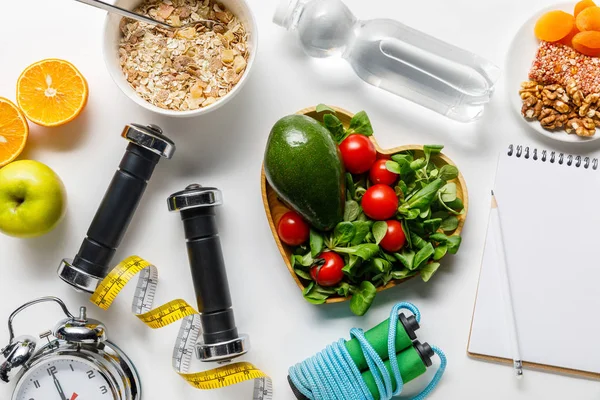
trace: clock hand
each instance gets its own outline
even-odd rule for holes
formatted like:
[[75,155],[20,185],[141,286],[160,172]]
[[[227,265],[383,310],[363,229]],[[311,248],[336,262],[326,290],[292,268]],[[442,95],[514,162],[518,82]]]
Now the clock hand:
[[68,400],[65,395],[63,390],[55,374],[52,374],[54,383],[57,390],[60,396],[60,400]]
[[71,398],[70,400],[77,400],[75,399],[79,396],[78,395],[77,393],[74,393]]

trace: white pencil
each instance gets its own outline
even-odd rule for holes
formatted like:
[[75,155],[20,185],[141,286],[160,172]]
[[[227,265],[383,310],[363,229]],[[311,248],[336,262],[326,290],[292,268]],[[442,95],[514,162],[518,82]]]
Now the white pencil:
[[490,216],[490,225],[493,226],[495,239],[494,244],[498,261],[498,271],[500,275],[500,284],[502,288],[502,295],[505,308],[505,317],[509,332],[508,332],[513,359],[513,365],[518,379],[522,378],[523,374],[523,369],[520,351],[515,317],[507,265],[505,253],[505,249],[502,229],[500,221],[498,203],[492,190],[492,208]]

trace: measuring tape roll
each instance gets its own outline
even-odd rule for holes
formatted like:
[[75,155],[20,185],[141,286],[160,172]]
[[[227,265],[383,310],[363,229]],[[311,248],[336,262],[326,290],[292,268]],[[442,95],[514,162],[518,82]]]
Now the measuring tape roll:
[[158,329],[183,319],[174,347],[172,359],[172,365],[176,372],[188,383],[196,388],[207,390],[221,388],[250,380],[255,380],[254,387],[253,400],[271,400],[273,396],[272,381],[266,374],[249,362],[239,362],[226,365],[218,368],[205,371],[192,373],[188,372],[195,345],[201,333],[200,314],[184,300],[180,299],[173,300],[156,308],[152,308],[158,284],[158,271],[156,267],[147,261],[137,256],[131,256],[120,263],[106,276],[98,286],[89,300],[103,310],[108,310],[115,299],[130,280],[139,274],[139,278],[132,304],[132,311],[144,324],[153,329]]

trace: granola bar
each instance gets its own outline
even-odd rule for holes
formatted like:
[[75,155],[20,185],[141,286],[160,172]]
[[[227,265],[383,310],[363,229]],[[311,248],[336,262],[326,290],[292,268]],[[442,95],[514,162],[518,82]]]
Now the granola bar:
[[586,96],[593,93],[600,93],[600,58],[587,56],[582,54],[570,47],[557,43],[541,42],[540,46],[537,53],[529,74],[529,79],[538,83],[546,85],[558,84],[565,87],[572,81],[583,93]]

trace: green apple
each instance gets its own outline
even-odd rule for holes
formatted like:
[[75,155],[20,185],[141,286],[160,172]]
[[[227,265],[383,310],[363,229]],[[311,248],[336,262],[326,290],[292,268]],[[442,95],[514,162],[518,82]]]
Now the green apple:
[[0,232],[14,237],[34,237],[43,235],[56,227],[64,215],[66,208],[66,196],[64,186],[61,180],[53,170],[41,162],[29,160],[22,160],[13,162],[0,169]]

